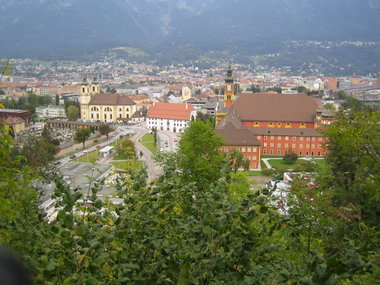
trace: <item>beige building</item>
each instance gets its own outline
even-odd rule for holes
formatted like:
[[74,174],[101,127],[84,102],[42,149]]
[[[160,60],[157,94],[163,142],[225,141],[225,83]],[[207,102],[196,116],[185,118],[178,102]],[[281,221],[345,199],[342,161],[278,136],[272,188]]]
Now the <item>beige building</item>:
[[192,90],[187,86],[183,86],[182,89],[182,100],[185,101],[191,98],[192,96]]
[[80,100],[81,108],[81,119],[84,121],[92,121],[90,122],[98,121],[110,123],[120,121],[125,121],[131,118],[136,111],[136,103],[134,102],[126,96],[114,93],[101,93],[99,84],[95,81],[88,83],[85,79],[81,86]]

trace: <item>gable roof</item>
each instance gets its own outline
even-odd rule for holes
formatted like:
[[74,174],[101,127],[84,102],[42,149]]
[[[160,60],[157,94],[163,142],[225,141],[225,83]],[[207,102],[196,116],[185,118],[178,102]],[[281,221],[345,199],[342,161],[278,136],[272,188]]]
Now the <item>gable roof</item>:
[[258,93],[242,93],[232,107],[242,121],[270,121],[293,122],[313,122],[318,106],[314,98],[305,94],[280,94]]
[[145,93],[140,93],[142,94],[130,95],[128,96],[132,101],[137,100],[151,100],[151,98]]
[[191,112],[195,110],[193,106],[189,104],[173,103],[162,103],[158,102],[153,105],[153,106],[149,108],[147,116],[147,118],[156,118],[167,119],[186,120],[190,120]]
[[135,105],[135,102],[128,98],[128,96],[124,96],[114,93],[100,93],[92,96],[89,105]]
[[245,126],[241,122],[234,112],[230,111],[222,120],[218,125],[215,130],[216,132],[224,138],[224,145],[229,146],[260,146],[260,143],[252,132]]
[[23,118],[17,117],[11,117],[11,116],[7,118],[3,121],[7,124],[12,126],[13,125],[21,123],[25,123],[25,120],[21,119]]

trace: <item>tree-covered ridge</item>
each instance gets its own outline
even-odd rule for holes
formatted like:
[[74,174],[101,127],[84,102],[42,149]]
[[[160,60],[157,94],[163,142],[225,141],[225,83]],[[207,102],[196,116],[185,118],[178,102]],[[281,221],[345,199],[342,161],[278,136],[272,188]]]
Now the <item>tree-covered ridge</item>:
[[[209,126],[197,121],[192,123],[180,142],[178,153],[163,155],[159,158],[164,170],[162,176],[149,186],[145,181],[145,173],[133,174],[134,179],[121,181],[117,193],[125,202],[121,205],[113,205],[106,200],[100,201],[96,195],[101,187],[102,182],[91,182],[88,198],[70,189],[57,177],[54,195],[57,199],[59,212],[57,219],[49,224],[37,209],[37,192],[29,186],[35,178],[33,170],[16,161],[10,163],[7,158],[12,149],[12,138],[2,129],[0,156],[1,169],[0,200],[0,238],[2,243],[8,243],[20,253],[37,284],[376,284],[379,279],[379,219],[375,218],[379,180],[378,166],[370,160],[378,155],[379,113],[357,113],[341,117],[327,132],[329,143],[328,167],[320,170],[311,184],[308,176],[295,180],[289,195],[287,215],[279,215],[271,200],[270,190],[251,192],[245,177],[231,171],[231,165],[227,158],[216,150],[223,143]],[[347,171],[354,175],[354,179],[348,179]]]

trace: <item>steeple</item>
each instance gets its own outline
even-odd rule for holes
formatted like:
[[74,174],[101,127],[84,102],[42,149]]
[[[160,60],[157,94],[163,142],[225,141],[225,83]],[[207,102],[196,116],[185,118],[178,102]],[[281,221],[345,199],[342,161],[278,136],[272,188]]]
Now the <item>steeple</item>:
[[230,64],[227,70],[227,75],[225,79],[224,101],[224,107],[229,108],[231,107],[235,100],[234,87],[234,80],[232,76],[232,68]]

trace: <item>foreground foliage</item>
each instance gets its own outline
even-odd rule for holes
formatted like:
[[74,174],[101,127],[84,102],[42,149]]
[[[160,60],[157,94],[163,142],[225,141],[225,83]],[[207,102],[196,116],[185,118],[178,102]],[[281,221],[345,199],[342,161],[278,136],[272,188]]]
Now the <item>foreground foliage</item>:
[[[125,202],[120,205],[113,205],[106,199],[101,201],[96,195],[102,187],[102,182],[93,181],[89,187],[87,197],[76,191],[70,190],[57,176],[54,195],[57,199],[59,212],[56,220],[49,225],[37,209],[37,192],[30,187],[34,171],[22,166],[21,160],[10,163],[6,159],[12,148],[12,139],[4,133],[0,140],[1,183],[0,188],[0,240],[11,245],[22,255],[37,284],[375,284],[379,279],[378,223],[363,208],[374,209],[371,202],[359,201],[355,204],[349,193],[339,190],[333,166],[320,171],[321,175],[312,183],[305,177],[294,182],[289,198],[289,207],[287,215],[277,215],[277,209],[271,206],[268,189],[252,193],[244,175],[232,173],[228,158],[217,151],[221,141],[209,126],[194,121],[181,140],[178,154],[162,154],[159,158],[164,170],[162,175],[152,186],[145,183],[146,173],[134,174],[133,180],[121,181],[117,193]],[[373,191],[375,180],[365,181],[363,188],[342,188],[348,191]],[[339,141],[334,141],[331,133],[331,146],[339,147]],[[370,175],[378,175],[374,167]],[[342,128],[341,135],[350,128]],[[338,199],[337,194],[346,196]]]

